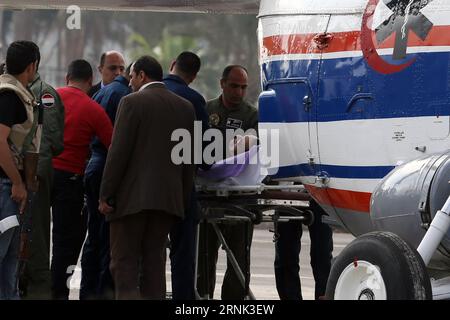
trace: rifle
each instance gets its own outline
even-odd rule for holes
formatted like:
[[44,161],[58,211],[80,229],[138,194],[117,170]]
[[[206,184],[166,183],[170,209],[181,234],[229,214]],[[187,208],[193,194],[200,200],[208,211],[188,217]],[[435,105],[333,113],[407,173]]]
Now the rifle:
[[27,200],[27,204],[24,213],[20,217],[20,241],[19,254],[17,274],[17,278],[20,296],[23,296],[27,286],[26,275],[25,277],[26,266],[30,256],[29,247],[31,241],[32,219],[32,206],[35,196],[35,192],[29,192]]

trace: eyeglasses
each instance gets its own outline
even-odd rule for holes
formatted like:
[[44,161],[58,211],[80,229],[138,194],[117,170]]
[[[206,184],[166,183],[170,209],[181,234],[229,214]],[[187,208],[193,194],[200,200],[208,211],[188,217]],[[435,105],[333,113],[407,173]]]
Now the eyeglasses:
[[119,71],[122,72],[126,69],[125,68],[124,66],[115,65],[111,65],[107,67],[107,69],[113,72],[117,70],[117,69],[121,70]]

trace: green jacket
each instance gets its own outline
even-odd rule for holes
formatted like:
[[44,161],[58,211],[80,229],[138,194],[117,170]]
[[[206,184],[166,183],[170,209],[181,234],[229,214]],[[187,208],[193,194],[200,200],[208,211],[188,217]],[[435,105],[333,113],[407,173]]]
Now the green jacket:
[[249,129],[253,129],[258,130],[258,110],[244,100],[238,107],[231,109],[227,109],[222,102],[222,96],[207,102],[206,107],[209,117],[209,123],[212,128],[216,128],[224,131],[227,129],[242,129],[245,131]]
[[209,124],[211,128],[219,129],[223,135],[223,145],[222,156],[216,155],[217,160],[231,156],[228,146],[232,137],[227,137],[227,129],[237,130],[242,129],[245,134],[247,130],[252,129],[256,130],[254,134],[258,134],[258,110],[244,100],[242,103],[234,108],[230,109],[225,107],[222,101],[222,96],[218,97],[218,98],[208,101],[206,105],[206,109],[209,116]]
[[30,84],[30,88],[36,98],[36,101],[42,105],[43,111],[43,130],[39,156],[38,175],[42,176],[51,169],[52,163],[52,158],[62,153],[64,146],[64,107],[60,97],[53,87],[52,87],[43,81],[37,73],[35,80]]

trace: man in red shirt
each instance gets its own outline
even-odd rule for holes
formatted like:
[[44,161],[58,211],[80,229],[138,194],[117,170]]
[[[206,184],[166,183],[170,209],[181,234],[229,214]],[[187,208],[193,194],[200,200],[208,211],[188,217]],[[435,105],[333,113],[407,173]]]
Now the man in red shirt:
[[53,236],[53,248],[51,269],[52,277],[52,298],[60,300],[67,300],[69,296],[69,277],[73,274],[85,236],[86,228],[86,222],[82,217],[81,213],[84,197],[83,176],[89,152],[89,144],[96,135],[107,149],[111,143],[112,129],[112,123],[104,109],[90,98],[87,93],[92,86],[93,71],[89,63],[84,60],[75,60],[69,66],[66,78],[67,86],[57,90],[65,107],[64,152],[53,159],[54,175],[54,184],[52,192]]

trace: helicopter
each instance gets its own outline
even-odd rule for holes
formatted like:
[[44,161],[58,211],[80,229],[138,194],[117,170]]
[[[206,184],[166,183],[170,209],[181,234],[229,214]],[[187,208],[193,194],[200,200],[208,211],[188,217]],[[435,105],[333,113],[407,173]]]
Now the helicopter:
[[280,129],[280,166],[277,178],[284,180],[299,179],[328,214],[330,219],[358,237],[337,258],[333,265],[327,287],[327,297],[333,299],[399,299],[448,298],[450,234],[447,222],[442,225],[441,242],[426,259],[430,272],[440,279],[432,290],[429,276],[417,250],[436,215],[450,194],[448,163],[450,143],[449,65],[450,37],[446,30],[450,23],[450,1],[352,0],[342,2],[332,1],[263,1],[260,8],[259,19],[260,64],[263,88],[259,103],[260,127]]

